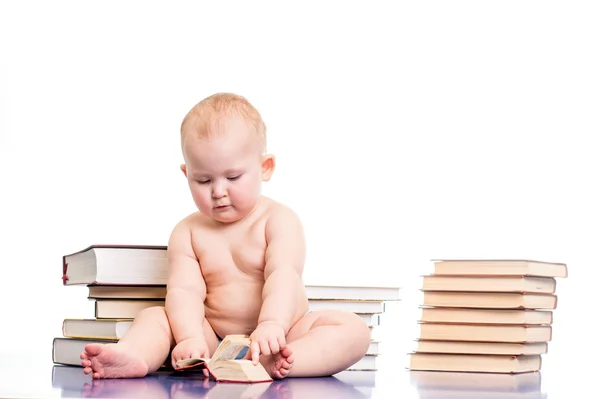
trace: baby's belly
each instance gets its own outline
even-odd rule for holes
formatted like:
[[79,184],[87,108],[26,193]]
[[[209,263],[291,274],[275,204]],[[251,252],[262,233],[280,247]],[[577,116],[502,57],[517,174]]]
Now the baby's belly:
[[262,290],[263,286],[262,282],[237,281],[229,284],[210,289],[205,300],[205,316],[210,323],[217,335],[222,338],[226,335],[231,334],[251,334],[256,327],[261,308],[262,300]]

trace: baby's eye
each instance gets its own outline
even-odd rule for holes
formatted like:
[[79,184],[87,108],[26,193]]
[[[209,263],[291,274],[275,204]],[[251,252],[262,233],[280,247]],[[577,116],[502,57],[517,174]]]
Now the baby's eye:
[[207,184],[211,181],[209,180],[198,180],[196,181],[200,184]]
[[234,181],[240,178],[241,176],[242,175],[238,175],[236,176],[228,177],[228,180],[233,181]]

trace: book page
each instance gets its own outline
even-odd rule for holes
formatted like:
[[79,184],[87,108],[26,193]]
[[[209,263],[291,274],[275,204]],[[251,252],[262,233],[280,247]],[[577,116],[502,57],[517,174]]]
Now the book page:
[[250,339],[243,336],[226,336],[217,349],[214,354],[211,360],[213,362],[219,360],[230,360],[235,359],[242,350],[250,345]]

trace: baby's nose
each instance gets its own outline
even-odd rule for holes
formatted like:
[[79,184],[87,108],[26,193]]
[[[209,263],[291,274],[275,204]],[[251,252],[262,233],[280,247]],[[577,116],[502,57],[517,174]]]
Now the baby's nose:
[[220,183],[215,183],[212,188],[212,194],[213,198],[221,198],[225,196],[226,196],[226,189],[224,184]]

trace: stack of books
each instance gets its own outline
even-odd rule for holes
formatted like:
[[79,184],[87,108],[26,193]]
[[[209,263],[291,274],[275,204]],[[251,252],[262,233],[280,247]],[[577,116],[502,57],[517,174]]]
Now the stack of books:
[[556,278],[567,277],[567,266],[563,263],[555,263],[527,260],[442,260],[434,262],[434,273],[423,277],[422,287],[423,301],[419,322],[420,331],[415,350],[410,355],[409,369],[425,371],[479,372],[496,373],[516,373],[533,372],[541,370],[542,355],[548,353],[548,343],[552,337],[553,310],[557,308]]
[[[87,318],[64,318],[62,328],[63,336],[54,338],[53,343],[53,362],[58,364],[80,366],[81,362],[79,356],[88,342],[117,342],[126,333],[138,312],[151,306],[164,306],[165,302],[167,277],[167,252],[165,246],[113,245],[92,245],[78,252],[63,256],[63,282],[64,286],[85,285],[89,289],[86,300],[94,302],[94,314]],[[377,370],[381,344],[380,317],[385,311],[385,304],[389,301],[399,301],[401,297],[401,287],[366,287],[311,285],[306,285],[306,291],[309,301],[309,310],[336,309],[349,311],[358,315],[369,326],[371,333],[371,343],[365,356],[347,370]]]

